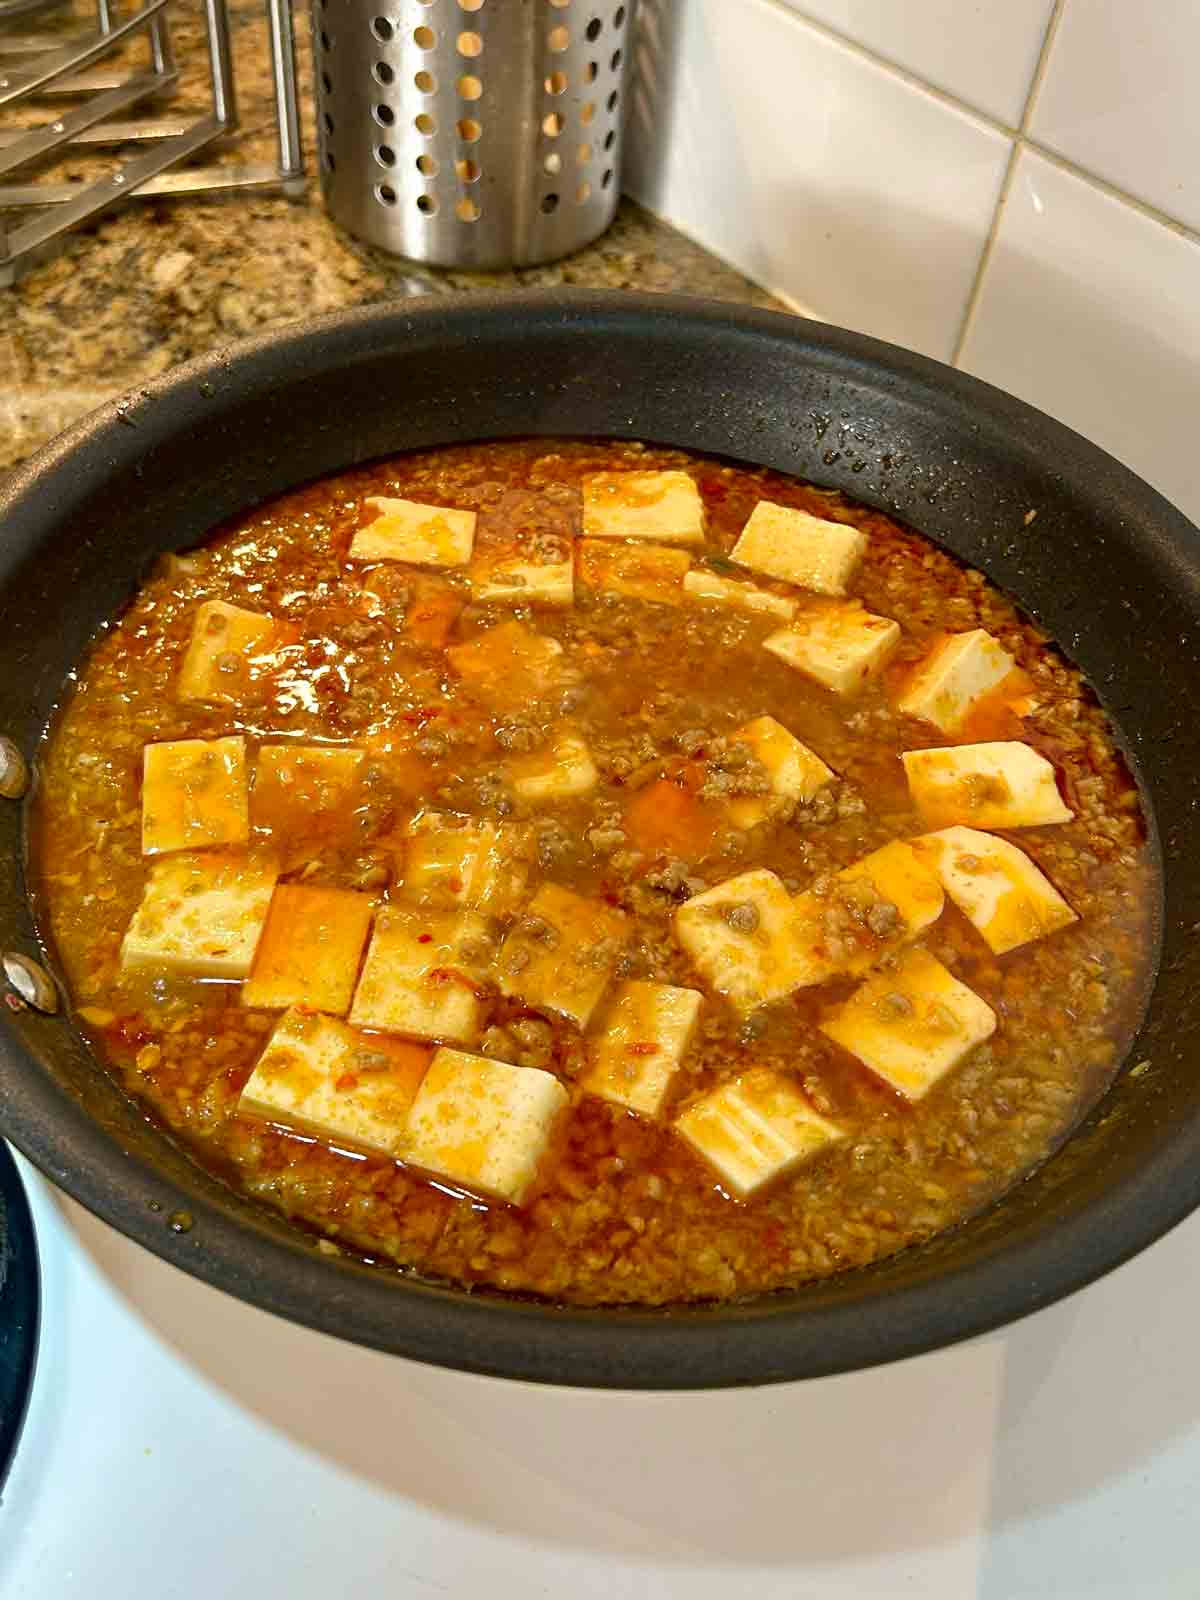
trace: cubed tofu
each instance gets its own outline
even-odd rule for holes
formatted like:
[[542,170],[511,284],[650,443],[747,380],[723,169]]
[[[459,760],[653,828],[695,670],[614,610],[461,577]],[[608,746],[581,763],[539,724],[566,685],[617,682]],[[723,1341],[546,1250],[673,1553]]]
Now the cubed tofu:
[[276,888],[251,971],[240,995],[244,1005],[277,1010],[299,1005],[342,1017],[349,1009],[373,913],[370,897],[348,890],[283,883]]
[[1010,829],[1064,823],[1074,816],[1060,797],[1054,766],[1042,755],[1021,741],[1001,741],[904,752],[902,757],[912,801],[925,822],[934,829],[961,824],[982,829]]
[[823,894],[809,889],[795,898],[795,938],[798,956],[803,950],[815,982],[844,973],[863,973],[883,956],[918,937],[939,918],[947,903],[937,876],[910,845],[897,838],[839,871]]
[[699,799],[691,784],[695,768],[690,773],[686,768],[668,777],[645,782],[630,791],[619,824],[630,846],[652,861],[679,860],[689,864],[699,862],[713,850],[725,817],[719,804]]
[[478,913],[393,904],[378,912],[363,969],[353,999],[350,1016],[352,1025],[434,1041],[472,1044],[478,1037],[483,1004],[479,988],[489,975],[494,950],[487,921]]
[[704,543],[704,512],[700,493],[694,480],[684,471],[620,471],[595,473],[583,479],[583,534],[590,538],[647,540],[661,544],[694,546]]
[[251,811],[255,827],[275,832],[288,841],[343,829],[363,760],[363,751],[356,747],[321,746],[289,743],[260,746],[251,801]]
[[183,702],[204,701],[234,704],[243,699],[256,665],[268,661],[287,633],[273,618],[220,601],[209,601],[197,607],[192,632],[176,684],[176,698]]
[[767,501],[758,502],[729,555],[733,561],[752,570],[825,595],[843,596],[870,542],[866,534],[849,526]]
[[597,785],[599,775],[586,742],[577,734],[564,732],[555,737],[549,745],[528,755],[516,758],[507,763],[506,770],[512,790],[526,801],[535,804],[570,798],[587,793]]
[[764,648],[792,667],[841,696],[853,696],[880,672],[901,638],[900,626],[894,621],[871,613],[855,602],[800,610],[789,627],[772,633],[763,642]]
[[797,1087],[785,1077],[767,1069],[754,1069],[706,1094],[687,1108],[675,1122],[676,1129],[714,1170],[723,1189],[739,1199],[748,1198],[846,1136],[842,1128],[817,1114]]
[[834,880],[839,890],[865,907],[869,918],[871,908],[881,901],[895,907],[900,923],[892,931],[908,939],[915,938],[938,920],[944,908],[944,894],[936,877],[906,841],[894,840],[839,871]]
[[940,915],[945,901],[938,879],[905,843],[892,842],[838,873],[826,893],[807,892],[791,898],[776,875],[763,868],[744,873],[690,899],[675,914],[676,935],[702,976],[739,1010],[746,1011],[841,974],[863,971],[887,952],[916,937]]
[[766,770],[771,786],[769,795],[734,798],[728,802],[729,815],[737,827],[746,828],[754,826],[784,805],[807,803],[836,776],[818,756],[771,716],[761,716],[729,735],[729,740],[747,745],[758,763]]
[[530,1196],[569,1100],[565,1088],[551,1073],[443,1048],[437,1051],[409,1112],[404,1147],[404,1160],[465,1192],[521,1207]]
[[193,739],[147,744],[143,753],[142,852],[146,855],[247,842],[249,835],[248,790],[244,739],[238,736],[212,740]]
[[428,1047],[361,1032],[327,1016],[300,1009],[288,1011],[279,1021],[240,1098],[238,1112],[318,1137],[327,1143],[396,1156],[405,1140],[408,1115],[433,1054]]
[[689,569],[691,559],[688,550],[676,547],[648,544],[623,544],[594,539],[583,539],[579,546],[580,580],[586,588],[645,601],[676,605],[682,604],[684,597],[682,582]]
[[970,716],[971,712],[1012,674],[1016,663],[1004,648],[982,628],[944,637],[922,661],[897,704],[904,713],[931,723],[946,733],[953,733]]
[[682,587],[685,596],[700,602],[773,617],[786,622],[791,620],[796,613],[798,602],[751,583],[722,577],[704,568],[694,568],[683,576]]
[[[368,796],[379,795],[386,801],[400,802],[405,809],[405,816],[411,815],[411,808],[445,782],[446,754],[436,757],[419,754],[415,746],[422,741],[423,727],[392,726],[367,736],[358,792],[366,802]],[[440,725],[434,719],[431,731]]]
[[466,590],[454,586],[445,578],[429,573],[415,575],[407,574],[409,594],[404,620],[404,633],[410,643],[420,649],[444,650],[469,597]]
[[497,966],[498,984],[505,995],[517,996],[534,1009],[557,1013],[584,1029],[606,989],[614,967],[629,937],[628,920],[620,911],[552,884],[544,884],[506,937]]
[[564,539],[562,560],[539,562],[531,560],[528,552],[520,549],[509,549],[476,554],[469,574],[473,598],[479,603],[510,602],[516,605],[551,608],[571,607],[574,602],[574,555],[570,547]]
[[349,559],[362,562],[395,561],[424,567],[447,568],[466,565],[471,560],[477,519],[474,511],[428,505],[401,498],[368,497],[366,504],[375,514],[373,519],[355,532],[349,550]]
[[819,983],[831,977],[865,971],[886,954],[915,939],[939,918],[944,908],[944,894],[937,876],[907,843],[894,840],[837,873],[824,893],[807,890],[793,900],[793,961],[805,971],[805,984]]
[[766,869],[751,869],[689,899],[675,914],[676,937],[704,980],[741,1012],[782,998],[812,980],[806,960],[797,958],[793,936],[794,903],[776,874]]
[[620,985],[600,1031],[589,1045],[589,1065],[580,1081],[583,1090],[648,1117],[658,1116],[677,1072],[693,1038],[704,998],[697,990],[652,982],[627,982]]
[[228,851],[174,854],[151,864],[142,898],[123,939],[120,958],[122,970],[159,976],[238,980],[248,976],[263,929],[278,874],[278,862],[271,856]]
[[424,904],[474,908],[497,918],[512,913],[521,901],[528,875],[527,838],[523,830],[511,825],[435,812],[421,812],[408,824],[403,852],[403,895]]
[[446,652],[451,664],[468,689],[484,704],[501,713],[521,710],[529,704],[554,692],[564,682],[563,647],[558,641],[537,633],[521,621],[513,620],[498,625],[461,644],[450,647]]
[[470,589],[458,572],[416,571],[385,562],[370,568],[363,577],[356,607],[362,614],[376,620],[385,620],[393,631],[402,626],[405,642],[423,650],[443,650],[448,643],[458,619],[470,598]]
[[948,896],[977,929],[994,953],[1001,954],[1053,933],[1078,920],[1076,913],[1044,874],[1026,854],[1006,839],[959,825],[911,840],[912,847],[938,876]]
[[818,1025],[824,1034],[854,1056],[911,1102],[918,1100],[996,1030],[997,1018],[989,1006],[924,949],[916,948],[904,952],[893,966],[877,971]]

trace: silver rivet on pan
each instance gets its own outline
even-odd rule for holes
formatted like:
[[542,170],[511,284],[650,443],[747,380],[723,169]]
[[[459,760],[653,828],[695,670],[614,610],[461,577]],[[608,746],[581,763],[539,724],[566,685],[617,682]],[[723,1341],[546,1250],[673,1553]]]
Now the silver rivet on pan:
[[59,1010],[59,994],[55,982],[40,964],[19,953],[7,952],[1,957],[5,976],[12,989],[25,1003],[41,1012],[53,1014]]
[[15,799],[22,797],[28,788],[29,782],[29,770],[25,759],[15,744],[6,737],[0,736],[0,796]]

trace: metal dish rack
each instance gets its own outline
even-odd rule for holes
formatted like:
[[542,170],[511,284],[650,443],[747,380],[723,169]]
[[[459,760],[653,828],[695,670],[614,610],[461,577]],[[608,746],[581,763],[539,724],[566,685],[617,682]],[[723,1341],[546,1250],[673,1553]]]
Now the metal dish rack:
[[[169,35],[169,0],[146,0],[137,11],[121,17],[113,0],[96,0],[95,28],[69,34],[12,32],[11,21],[56,8],[53,0],[0,0],[0,108],[32,108],[46,119],[30,127],[0,129],[0,180],[87,147],[108,146],[121,153],[113,168],[87,183],[42,181],[0,184],[0,287],[8,286],[70,231],[127,199],[277,187],[294,196],[303,193],[305,172],[299,118],[291,0],[265,0],[273,73],[277,163],[183,165],[237,129],[238,119],[226,0],[203,0],[209,66],[210,104],[200,113],[122,118],[135,107],[170,97],[178,78]],[[138,68],[121,59],[130,43],[145,46],[146,61]],[[57,113],[54,102],[68,97],[74,103]]]

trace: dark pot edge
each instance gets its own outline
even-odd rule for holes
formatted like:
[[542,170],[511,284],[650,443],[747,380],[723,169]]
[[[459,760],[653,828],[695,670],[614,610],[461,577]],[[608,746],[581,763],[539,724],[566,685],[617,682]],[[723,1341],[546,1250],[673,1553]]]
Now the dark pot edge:
[[[1070,429],[965,373],[861,335],[777,313],[672,295],[537,290],[467,295],[394,307],[364,308],[294,323],[195,358],[79,421],[15,471],[0,489],[0,516],[13,515],[24,497],[39,494],[43,477],[83,449],[125,458],[139,454],[138,428],[151,423],[154,400],[184,399],[189,388],[233,375],[302,339],[363,331],[391,319],[432,329],[467,312],[513,311],[517,304],[561,321],[597,314],[682,315],[709,325],[724,338],[788,335],[814,359],[832,352],[872,368],[881,363],[894,380],[959,396],[985,424],[1015,435],[1027,450],[1050,435],[1059,449],[1161,525],[1165,543],[1196,538],[1194,527],[1142,480]],[[1200,1130],[1183,1127],[1148,1166],[1124,1179],[1080,1215],[1055,1222],[1049,1237],[1002,1246],[948,1278],[943,1274],[874,1304],[895,1322],[869,1331],[872,1346],[886,1333],[887,1351],[868,1355],[843,1344],[837,1355],[805,1362],[805,1375],[817,1376],[904,1357],[988,1331],[1080,1288],[1160,1237],[1200,1203]],[[716,1387],[794,1378],[796,1351],[782,1324],[826,1321],[822,1306],[737,1308],[696,1314],[591,1313],[520,1306],[413,1285],[418,1293],[438,1299],[440,1315],[469,1319],[468,1336],[482,1348],[455,1364],[473,1372],[617,1388],[664,1388],[629,1370],[628,1348],[614,1363],[608,1353],[615,1321],[652,1361],[663,1337],[701,1344],[714,1323],[737,1324],[740,1340],[754,1343],[743,1359],[687,1359],[673,1388]],[[56,1160],[56,1139],[42,1137],[35,1120],[18,1115],[12,1140],[52,1179],[100,1216],[165,1259],[259,1306],[318,1329],[438,1364],[447,1364],[434,1335],[405,1347],[386,1326],[347,1332],[344,1316],[322,1304],[331,1264],[299,1246],[259,1238],[278,1254],[292,1281],[291,1293],[265,1294],[230,1266],[245,1249],[245,1223],[200,1209],[193,1235],[171,1236],[150,1201],[166,1212],[197,1203],[138,1160],[134,1164],[144,1191],[134,1211],[104,1177],[116,1148],[90,1119],[46,1081],[38,1108],[52,1116],[69,1107],[79,1121],[79,1142],[88,1151],[87,1186]],[[542,1356],[530,1338],[531,1317],[545,1326],[574,1327],[577,1360]],[[929,1314],[951,1283],[971,1309],[944,1318]],[[999,1269],[1006,1269],[1009,1290],[1000,1302],[982,1293]],[[395,1294],[395,1280],[372,1274],[372,1293]],[[1180,550],[1181,573],[1196,584],[1196,569]],[[365,1270],[341,1266],[362,1285]],[[142,411],[142,421],[129,425],[130,409]],[[483,1319],[491,1332],[472,1337]]]

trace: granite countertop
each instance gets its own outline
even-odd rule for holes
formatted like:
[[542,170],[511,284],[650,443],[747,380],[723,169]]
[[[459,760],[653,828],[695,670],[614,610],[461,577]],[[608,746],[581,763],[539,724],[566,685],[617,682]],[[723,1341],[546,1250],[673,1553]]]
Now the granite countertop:
[[[689,292],[753,304],[777,305],[770,295],[632,202],[623,201],[613,227],[589,248],[553,265],[502,273],[445,272],[416,265],[357,242],[325,216],[315,176],[299,199],[252,191],[219,198],[135,201],[70,239],[62,253],[35,268],[12,289],[0,290],[0,471],[19,462],[92,408],[184,360],[253,332],[313,314],[392,299],[510,286],[561,285]],[[270,160],[273,142],[269,70],[261,6],[231,3],[242,126],[222,159]],[[199,18],[187,12],[173,30],[182,73],[176,106],[194,104],[204,57]],[[299,72],[306,107],[309,63],[305,37],[300,37]],[[102,157],[93,155],[70,170],[89,177]],[[311,171],[315,146],[310,130],[306,146]]]

